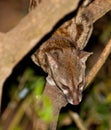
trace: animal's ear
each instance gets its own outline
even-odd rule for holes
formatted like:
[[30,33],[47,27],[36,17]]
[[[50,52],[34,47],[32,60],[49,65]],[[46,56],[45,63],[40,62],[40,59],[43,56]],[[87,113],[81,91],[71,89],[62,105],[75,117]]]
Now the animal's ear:
[[93,30],[92,15],[90,11],[85,8],[79,8],[78,13],[77,11],[76,21],[75,19],[76,23],[76,36],[74,41],[76,41],[77,45],[76,46],[79,50],[83,50],[85,46],[86,46],[91,35]]
[[82,63],[85,63],[89,56],[93,54],[94,53],[90,52],[81,51],[79,55],[80,59]]
[[49,65],[51,68],[52,69],[57,69],[58,67],[58,61],[57,63],[56,58],[53,57],[50,53],[46,53],[46,61]]
[[31,57],[32,61],[37,65],[40,66],[38,59],[36,54],[33,54]]

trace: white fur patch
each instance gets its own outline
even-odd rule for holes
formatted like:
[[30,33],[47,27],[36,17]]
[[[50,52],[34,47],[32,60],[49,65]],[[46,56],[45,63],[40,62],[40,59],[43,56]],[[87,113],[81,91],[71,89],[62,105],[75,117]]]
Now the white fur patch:
[[81,102],[82,98],[82,96],[79,97],[79,102]]
[[62,89],[63,92],[66,96],[68,94],[68,90],[66,90]]
[[53,79],[52,79],[49,75],[46,79],[49,84],[53,86],[56,85]]
[[74,99],[67,99],[70,104],[74,105],[73,100]]

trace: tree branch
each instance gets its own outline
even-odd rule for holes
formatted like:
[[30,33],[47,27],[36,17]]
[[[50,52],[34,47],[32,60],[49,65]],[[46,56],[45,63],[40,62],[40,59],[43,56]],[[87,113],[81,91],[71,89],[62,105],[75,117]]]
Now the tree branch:
[[[75,10],[77,7],[79,0],[71,1],[68,0],[64,1],[65,0],[57,1],[49,0],[45,1],[45,0],[40,4],[40,6],[36,8],[27,15],[16,27],[9,32],[5,34],[0,33],[0,93],[2,93],[2,88],[3,84],[6,79],[11,73],[12,70],[17,63],[41,40],[45,34],[47,34],[54,26],[57,22],[67,14],[73,10]],[[1,94],[0,97],[1,99]]]
[[111,10],[111,0],[95,0],[87,7],[87,11],[88,10],[92,13],[92,17],[93,23],[95,22],[109,11]]
[[98,72],[101,68],[107,59],[109,55],[111,52],[111,39],[110,39],[106,46],[99,57],[96,63],[92,68],[89,73],[86,77],[86,87],[90,84],[97,74]]

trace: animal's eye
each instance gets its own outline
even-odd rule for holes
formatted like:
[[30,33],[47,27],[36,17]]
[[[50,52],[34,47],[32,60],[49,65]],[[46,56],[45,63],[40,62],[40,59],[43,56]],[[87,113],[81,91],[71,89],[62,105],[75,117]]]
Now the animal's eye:
[[83,91],[84,85],[83,81],[81,81],[78,86],[79,90],[82,91]]
[[58,59],[59,55],[59,51],[57,50],[52,50],[51,53],[54,57]]
[[62,85],[62,89],[67,90],[68,92],[69,88],[69,87],[63,84]]
[[62,54],[62,50],[58,48],[51,50],[51,54],[56,58],[58,59],[61,54]]
[[56,51],[54,51],[53,54],[57,59],[59,57],[59,53]]

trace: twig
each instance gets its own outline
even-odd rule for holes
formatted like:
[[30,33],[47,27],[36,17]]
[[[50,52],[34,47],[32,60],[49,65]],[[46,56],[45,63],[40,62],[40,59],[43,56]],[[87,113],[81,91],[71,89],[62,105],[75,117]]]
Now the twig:
[[83,122],[77,113],[70,111],[69,113],[71,117],[76,124],[79,129],[80,130],[87,130],[84,125]]
[[86,87],[90,84],[98,72],[101,68],[102,66],[105,62],[109,55],[111,51],[111,38],[102,52],[96,63],[92,68],[88,75],[86,77]]

